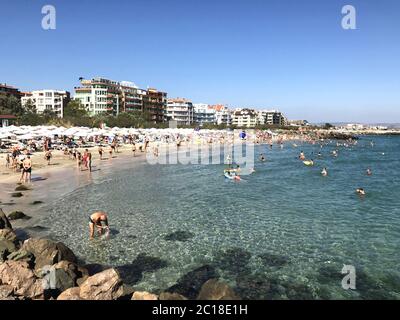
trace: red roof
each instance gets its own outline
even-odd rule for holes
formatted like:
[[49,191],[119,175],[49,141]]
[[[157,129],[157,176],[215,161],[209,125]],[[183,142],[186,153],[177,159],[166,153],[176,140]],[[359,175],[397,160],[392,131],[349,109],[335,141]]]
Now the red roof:
[[12,115],[0,115],[0,119],[16,119],[16,116]]

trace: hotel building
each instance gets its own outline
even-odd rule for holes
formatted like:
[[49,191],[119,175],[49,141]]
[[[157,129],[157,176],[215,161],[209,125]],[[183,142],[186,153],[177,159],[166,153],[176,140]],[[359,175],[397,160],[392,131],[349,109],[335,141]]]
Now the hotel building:
[[205,124],[216,124],[216,110],[210,107],[209,105],[205,104],[195,104],[193,105],[194,109],[194,123],[196,123],[201,126]]
[[238,108],[233,112],[232,125],[239,127],[255,127],[257,123],[257,114],[255,110],[245,108],[243,109]]
[[221,104],[216,104],[218,105],[211,105],[210,108],[213,108],[211,109],[215,110],[216,123],[218,125],[223,125],[230,126],[232,123],[232,112],[226,106]]
[[167,120],[173,120],[177,121],[177,125],[191,125],[194,120],[194,113],[193,106],[192,102],[186,99],[182,98],[178,98],[174,99],[168,99],[167,106]]
[[143,112],[151,118],[147,119],[155,123],[160,123],[165,122],[166,118],[167,108],[167,93],[159,91],[153,88],[150,88],[142,92],[143,96]]
[[24,95],[21,99],[21,104],[24,108],[28,103],[35,107],[37,113],[42,113],[46,110],[54,112],[59,118],[63,118],[64,112],[64,108],[70,100],[70,93],[66,91],[48,90],[39,90],[35,91],[29,92],[24,93]]
[[22,94],[18,89],[12,86],[10,86],[4,83],[0,83],[0,95],[13,96],[19,99],[21,98]]

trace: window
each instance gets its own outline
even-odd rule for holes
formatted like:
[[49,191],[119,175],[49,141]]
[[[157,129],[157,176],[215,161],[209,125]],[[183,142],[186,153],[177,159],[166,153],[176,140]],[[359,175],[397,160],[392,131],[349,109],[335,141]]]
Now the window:
[[52,97],[52,92],[46,92],[45,95],[47,97]]

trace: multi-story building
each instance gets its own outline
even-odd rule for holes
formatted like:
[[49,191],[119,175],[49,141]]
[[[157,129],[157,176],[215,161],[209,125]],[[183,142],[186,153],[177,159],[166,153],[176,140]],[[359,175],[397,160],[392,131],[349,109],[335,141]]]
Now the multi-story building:
[[216,124],[216,110],[210,107],[209,105],[205,104],[194,104],[194,123],[196,123],[201,126],[205,124]]
[[24,93],[24,95],[21,99],[21,103],[23,107],[27,106],[29,104],[35,107],[37,113],[42,113],[46,110],[54,112],[59,118],[63,118],[64,112],[64,108],[70,100],[70,94],[68,91],[46,90],[39,90],[35,91],[29,92]]
[[20,91],[16,88],[12,86],[10,86],[4,83],[0,83],[0,95],[13,96],[17,98],[18,99],[20,99],[22,95]]
[[255,110],[246,108],[242,109],[238,108],[233,112],[232,125],[239,127],[255,127],[257,123],[257,114]]
[[126,112],[130,112],[134,111],[143,112],[143,102],[144,90],[139,89],[134,83],[125,81],[121,81],[119,86],[121,94],[120,102],[121,106],[120,111]]
[[286,119],[283,114],[279,111],[275,110],[259,110],[261,111],[257,111],[257,124],[260,125],[275,125],[282,126],[286,124]]
[[182,98],[177,98],[175,99],[168,99],[167,106],[167,120],[173,120],[177,121],[177,125],[192,125],[194,118],[193,106],[192,102],[186,99]]
[[218,105],[213,105],[209,107],[216,111],[215,112],[216,121],[217,125],[223,125],[230,126],[232,123],[232,113],[228,108],[227,106],[220,104],[216,104]]
[[155,123],[160,123],[166,121],[167,105],[167,93],[159,91],[153,88],[150,88],[142,92],[143,96],[143,112],[151,118],[149,120]]
[[74,98],[80,101],[82,105],[86,108],[90,115],[94,115],[102,113],[110,113],[115,115],[119,114],[120,110],[120,94],[119,83],[115,81],[101,78],[94,78],[90,80],[82,79],[81,81],[82,87],[75,87],[75,96]]

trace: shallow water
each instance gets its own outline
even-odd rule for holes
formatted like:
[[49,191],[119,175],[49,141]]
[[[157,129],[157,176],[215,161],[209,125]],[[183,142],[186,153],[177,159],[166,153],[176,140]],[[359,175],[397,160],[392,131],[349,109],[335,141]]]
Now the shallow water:
[[[275,146],[271,150],[266,146],[256,146],[255,154],[266,153],[268,162],[256,162],[256,172],[240,182],[227,181],[222,175],[223,165],[143,165],[121,167],[111,175],[105,175],[40,209],[46,213],[36,223],[49,228],[48,235],[65,243],[86,262],[122,266],[127,273],[132,270],[130,282],[135,288],[156,292],[168,289],[188,273],[207,264],[216,274],[233,286],[242,298],[277,299],[366,299],[372,298],[400,299],[400,274],[398,266],[400,259],[400,177],[398,173],[400,154],[400,137],[362,137],[357,145],[350,148],[339,147],[339,157],[333,158],[329,153],[336,148],[333,143],[321,149],[323,157],[318,160],[319,145],[300,144],[295,149],[290,142],[281,149]],[[88,215],[95,210],[103,210],[109,213],[112,230],[110,239],[88,240]],[[356,266],[357,290],[344,291],[341,286],[343,264]],[[306,167],[296,158],[302,149],[310,157],[314,151],[315,167]],[[354,193],[357,187],[363,187],[368,194],[362,199]],[[329,177],[322,177],[319,173],[323,167],[328,167]],[[373,176],[366,176],[365,171],[369,166],[373,171]],[[372,139],[375,143],[374,148],[369,144]],[[177,231],[184,231],[179,234],[170,234]]]

